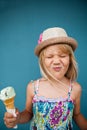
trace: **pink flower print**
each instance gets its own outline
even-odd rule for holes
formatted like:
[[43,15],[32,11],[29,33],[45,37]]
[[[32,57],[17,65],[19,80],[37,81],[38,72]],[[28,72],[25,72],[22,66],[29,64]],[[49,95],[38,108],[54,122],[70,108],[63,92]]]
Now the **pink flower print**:
[[42,35],[44,34],[41,33],[39,38],[38,43],[39,45],[42,41]]
[[63,113],[63,109],[62,105],[63,105],[60,101],[57,107],[56,105],[52,111],[51,110],[50,117],[50,124],[53,126],[58,125],[58,124]]

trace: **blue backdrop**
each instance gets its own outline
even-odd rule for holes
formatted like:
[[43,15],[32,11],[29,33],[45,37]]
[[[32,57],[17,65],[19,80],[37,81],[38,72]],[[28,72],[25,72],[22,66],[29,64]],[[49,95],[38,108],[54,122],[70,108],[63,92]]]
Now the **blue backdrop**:
[[[69,35],[77,39],[78,43],[78,48],[76,52],[75,53],[78,63],[79,67],[79,73],[78,80],[82,87],[81,110],[84,116],[87,118],[87,105],[85,101],[87,97],[87,82],[86,78],[87,71],[86,66],[87,68],[87,57],[86,59],[87,51],[87,1],[85,0],[31,0],[0,0],[0,90],[5,87],[9,86],[10,85],[14,87],[16,91],[15,105],[21,111],[25,108],[26,94],[26,87],[28,83],[31,80],[38,79],[36,78],[40,77],[40,73],[38,65],[38,60],[36,56],[34,56],[34,48],[37,44],[37,41],[40,33],[45,29],[49,27],[59,26],[65,28]],[[0,130],[8,130],[4,124],[3,118],[5,110],[5,108],[2,102],[0,100]],[[27,124],[22,124],[18,126],[18,130],[29,130],[29,123]],[[79,130],[75,124],[74,125],[74,130]]]

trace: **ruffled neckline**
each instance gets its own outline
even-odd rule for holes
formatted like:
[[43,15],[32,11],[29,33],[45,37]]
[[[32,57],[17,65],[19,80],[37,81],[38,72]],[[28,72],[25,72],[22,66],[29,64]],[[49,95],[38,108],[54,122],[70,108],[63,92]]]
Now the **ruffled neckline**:
[[37,101],[46,102],[58,102],[63,101],[61,102],[70,101],[73,103],[74,102],[73,99],[69,98],[68,100],[68,97],[63,98],[63,97],[52,98],[44,97],[46,96],[42,96],[38,95],[40,96],[34,95],[33,100],[33,102],[39,102]]

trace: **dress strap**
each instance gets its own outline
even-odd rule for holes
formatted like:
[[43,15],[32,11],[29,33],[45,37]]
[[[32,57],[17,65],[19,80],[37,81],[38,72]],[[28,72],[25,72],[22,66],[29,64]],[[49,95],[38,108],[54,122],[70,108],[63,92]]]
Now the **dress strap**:
[[72,90],[72,86],[73,88],[72,83],[70,80],[70,85],[68,93],[68,99],[70,99],[71,94]]
[[39,78],[36,82],[35,88],[36,92],[36,94],[38,94],[39,84]]
[[32,82],[34,89],[34,94],[37,95],[38,93],[39,84],[39,80],[36,81],[36,85],[32,79],[31,83]]

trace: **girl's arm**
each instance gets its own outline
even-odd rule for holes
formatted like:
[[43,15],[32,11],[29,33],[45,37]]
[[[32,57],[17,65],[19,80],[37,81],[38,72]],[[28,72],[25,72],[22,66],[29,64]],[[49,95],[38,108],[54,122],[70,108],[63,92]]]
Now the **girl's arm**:
[[20,117],[18,123],[25,123],[31,120],[32,116],[33,116],[32,109],[32,100],[34,95],[34,91],[32,83],[29,83],[27,87],[26,96],[26,109],[20,113]]
[[81,114],[80,109],[80,105],[81,91],[81,87],[78,83],[76,91],[76,97],[75,106],[74,113],[73,117],[75,122],[81,130],[87,130],[87,119]]
[[76,114],[78,115],[74,115],[74,119],[76,123],[81,130],[87,130],[87,121],[81,113]]
[[17,110],[16,113],[17,117],[15,117],[11,114],[7,112],[5,113],[4,117],[4,121],[7,127],[9,128],[13,128],[16,124],[25,123],[26,123],[31,120],[32,116],[33,116],[32,109],[32,100],[34,95],[33,86],[32,88],[32,83],[29,83],[28,87],[27,85],[26,99],[26,107],[24,111],[20,112]]

